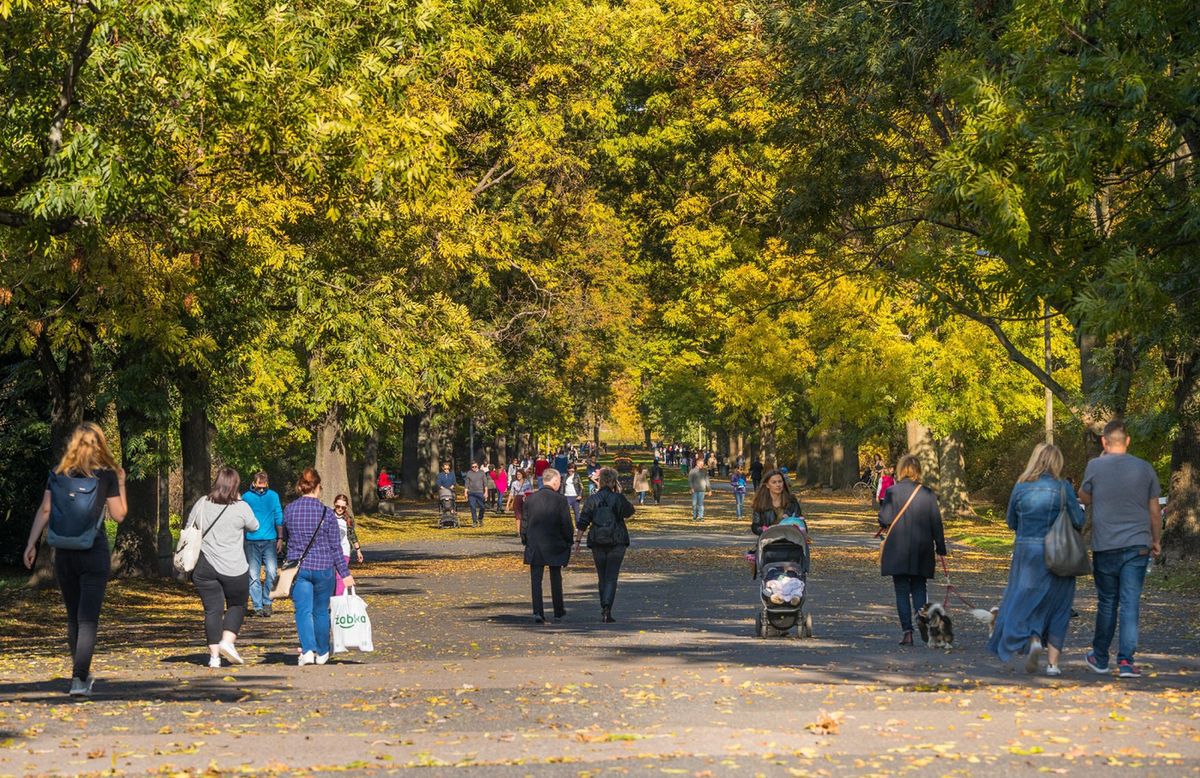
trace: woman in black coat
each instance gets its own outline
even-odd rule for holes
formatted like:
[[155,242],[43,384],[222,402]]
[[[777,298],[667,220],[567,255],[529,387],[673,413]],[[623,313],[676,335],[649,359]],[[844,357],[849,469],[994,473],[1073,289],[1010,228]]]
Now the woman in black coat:
[[524,499],[521,540],[525,546],[524,561],[530,568],[532,601],[535,624],[545,623],[542,584],[544,569],[549,566],[555,620],[561,619],[565,614],[562,579],[562,568],[569,563],[572,540],[572,514],[566,497],[558,492],[561,476],[555,469],[549,468],[542,473],[542,488]]
[[915,456],[905,455],[897,466],[897,482],[884,494],[879,513],[879,524],[886,535],[881,552],[881,574],[893,578],[898,613],[903,632],[901,645],[913,645],[913,614],[926,604],[926,581],[935,575],[935,554],[945,556],[947,552],[940,513],[935,492],[920,484],[921,464]]
[[597,570],[603,622],[612,624],[614,620],[611,613],[621,564],[630,540],[625,520],[634,514],[635,508],[620,491],[620,484],[617,472],[609,467],[599,470],[597,491],[588,498],[579,516],[575,544],[577,549],[585,531]]

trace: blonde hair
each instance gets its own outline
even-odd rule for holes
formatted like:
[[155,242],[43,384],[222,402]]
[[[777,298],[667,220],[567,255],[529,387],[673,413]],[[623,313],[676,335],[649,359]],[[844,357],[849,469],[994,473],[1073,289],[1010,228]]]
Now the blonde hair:
[[116,463],[100,426],[92,422],[82,422],[73,432],[55,472],[61,474],[91,475],[101,469],[117,470]]
[[1056,479],[1060,478],[1060,473],[1064,463],[1064,458],[1060,449],[1055,445],[1042,442],[1035,446],[1024,471],[1018,479],[1018,483],[1035,481],[1043,474],[1049,474]]
[[920,460],[916,455],[910,454],[905,454],[899,461],[896,467],[895,479],[898,481],[908,478],[919,484],[922,474],[922,466]]

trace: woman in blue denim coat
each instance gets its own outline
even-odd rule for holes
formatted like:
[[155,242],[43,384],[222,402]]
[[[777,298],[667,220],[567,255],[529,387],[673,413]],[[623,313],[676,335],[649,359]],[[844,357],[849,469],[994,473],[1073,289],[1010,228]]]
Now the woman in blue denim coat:
[[1082,528],[1086,519],[1069,481],[1059,479],[1064,457],[1056,446],[1043,443],[1036,446],[1026,468],[1012,491],[1007,513],[1007,523],[1016,533],[1009,579],[987,649],[1007,663],[1015,655],[1025,655],[1027,672],[1036,673],[1043,648],[1047,650],[1047,675],[1059,676],[1058,659],[1065,640],[1075,592],[1075,577],[1057,577],[1047,569],[1044,559],[1044,539],[1065,507],[1076,529]]

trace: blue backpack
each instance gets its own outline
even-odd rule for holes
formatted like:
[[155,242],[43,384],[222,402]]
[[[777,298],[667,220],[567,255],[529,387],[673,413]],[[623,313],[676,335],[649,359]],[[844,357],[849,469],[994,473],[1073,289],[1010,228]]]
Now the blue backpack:
[[51,472],[48,481],[48,487],[51,493],[51,511],[47,539],[50,546],[61,549],[76,550],[86,550],[92,548],[103,519],[106,498],[100,494],[100,479],[91,476],[79,477]]

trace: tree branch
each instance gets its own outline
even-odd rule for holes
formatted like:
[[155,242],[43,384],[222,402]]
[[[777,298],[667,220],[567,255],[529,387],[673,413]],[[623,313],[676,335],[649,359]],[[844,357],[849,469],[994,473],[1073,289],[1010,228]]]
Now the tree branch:
[[46,158],[51,158],[61,149],[63,129],[68,114],[75,101],[76,84],[79,74],[91,53],[90,42],[99,20],[95,7],[88,2],[87,6],[93,13],[84,26],[78,44],[73,52],[63,79],[55,112],[52,116],[46,142]]

